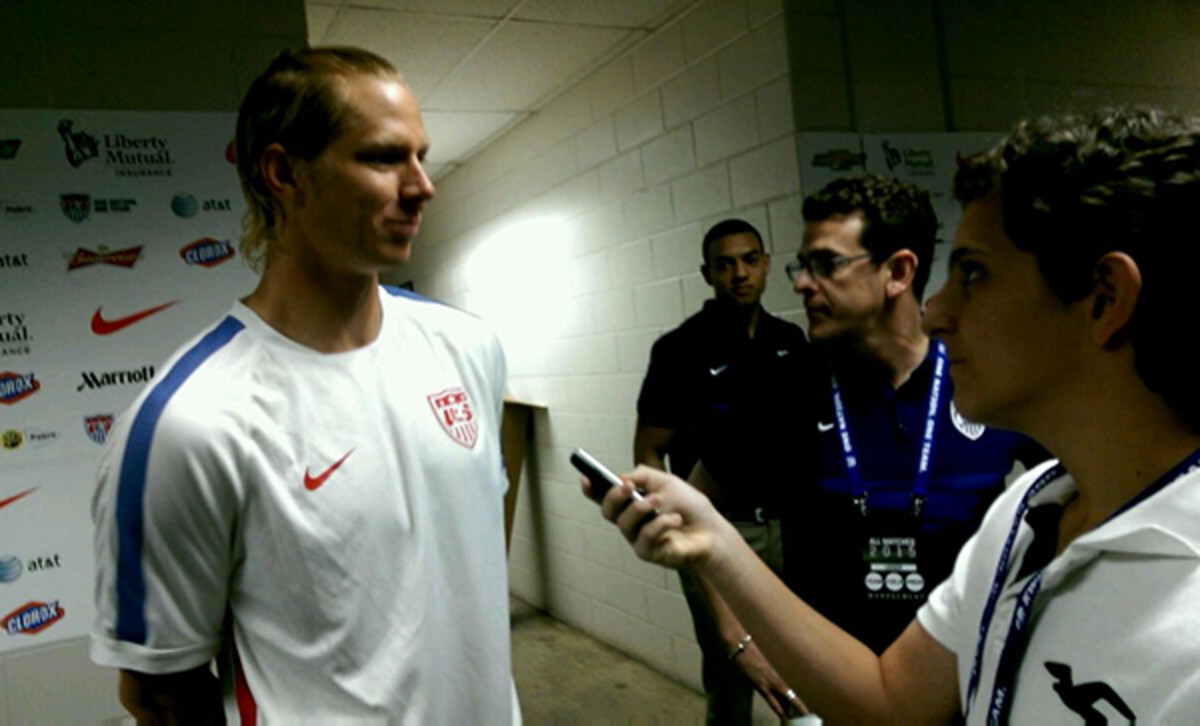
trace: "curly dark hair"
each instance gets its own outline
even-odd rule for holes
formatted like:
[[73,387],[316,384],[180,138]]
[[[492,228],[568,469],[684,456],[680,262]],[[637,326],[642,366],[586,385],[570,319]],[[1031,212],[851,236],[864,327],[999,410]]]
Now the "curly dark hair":
[[912,184],[881,175],[869,174],[836,179],[804,200],[802,211],[805,222],[824,221],[834,217],[862,212],[864,223],[860,243],[871,255],[872,262],[879,264],[901,249],[910,249],[917,257],[918,263],[913,282],[913,290],[918,300],[922,299],[929,277],[937,235],[938,223],[927,192]]
[[1047,284],[1066,305],[1087,297],[1094,289],[1097,261],[1108,252],[1123,251],[1136,262],[1142,277],[1142,290],[1126,333],[1134,349],[1136,369],[1141,379],[1194,428],[1200,429],[1200,379],[1195,375],[1191,352],[1192,339],[1177,321],[1189,320],[1196,270],[1200,268],[1200,245],[1187,241],[1188,230],[1196,228],[1197,205],[1200,200],[1200,120],[1144,108],[1113,108],[1086,115],[1076,114],[1049,116],[1022,122],[1003,142],[986,152],[963,162],[955,177],[955,196],[965,205],[995,194],[1000,206],[1005,232],[1018,249],[1034,254]]

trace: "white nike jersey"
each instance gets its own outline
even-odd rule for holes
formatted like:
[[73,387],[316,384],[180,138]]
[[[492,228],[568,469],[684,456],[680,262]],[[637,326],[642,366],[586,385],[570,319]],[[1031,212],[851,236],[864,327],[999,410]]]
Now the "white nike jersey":
[[499,444],[505,369],[500,344],[482,322],[460,311],[408,294],[381,289],[384,317],[378,340],[360,350],[320,354],[281,336],[243,305],[171,357],[160,376],[117,421],[100,467],[94,504],[98,618],[93,630],[92,657],[99,664],[156,674],[182,671],[220,660],[230,723],[327,722],[346,719],[412,724],[518,723],[512,678],[502,500],[506,484]]

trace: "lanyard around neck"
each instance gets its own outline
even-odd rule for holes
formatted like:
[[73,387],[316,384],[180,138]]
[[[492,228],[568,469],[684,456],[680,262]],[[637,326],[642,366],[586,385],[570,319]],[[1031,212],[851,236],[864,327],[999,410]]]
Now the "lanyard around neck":
[[[946,358],[945,348],[941,341],[937,341],[934,368],[922,436],[922,443],[912,490],[913,514],[919,517],[931,477],[936,428],[942,390],[945,376]],[[865,516],[867,512],[867,487],[861,471],[846,412],[844,402],[836,375],[831,375],[835,420],[843,452],[847,476],[850,483],[852,496]]]
[[[1031,576],[1019,595],[997,667],[987,718],[989,726],[1008,724],[1016,678],[1030,639],[1030,629],[1033,607],[1040,589],[1045,566]],[[979,684],[982,658],[988,631],[1001,592],[1011,566],[1012,549],[1031,500],[1039,492],[1067,472],[1061,464],[1057,464],[1039,477],[1024,495],[1019,505],[999,560],[980,623],[978,639],[968,686],[967,703],[968,713]],[[1177,479],[1200,466],[1200,450],[1197,450],[1126,503],[1103,522],[1101,526],[1136,506]]]

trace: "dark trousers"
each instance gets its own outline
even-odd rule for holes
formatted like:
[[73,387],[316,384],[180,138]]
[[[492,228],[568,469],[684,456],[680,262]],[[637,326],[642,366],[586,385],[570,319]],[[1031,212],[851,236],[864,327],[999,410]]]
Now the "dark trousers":
[[[690,573],[680,572],[682,588],[692,615],[697,641],[702,653],[702,679],[707,701],[707,725],[712,726],[749,726],[752,722],[752,706],[755,687],[743,673],[737,663],[729,660],[730,647],[722,639],[697,581]],[[779,519],[770,519],[763,523],[751,522],[732,522],[750,546],[776,574],[782,576],[783,560],[782,527]]]

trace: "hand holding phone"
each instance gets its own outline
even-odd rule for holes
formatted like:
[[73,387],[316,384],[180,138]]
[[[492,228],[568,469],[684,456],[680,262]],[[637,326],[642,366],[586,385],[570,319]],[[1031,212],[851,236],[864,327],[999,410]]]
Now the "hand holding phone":
[[[622,486],[622,479],[582,448],[578,448],[571,454],[570,461],[589,481],[591,485],[591,497],[597,501],[602,500],[611,487],[618,487]],[[643,495],[634,489],[633,498],[640,501],[644,499]]]

